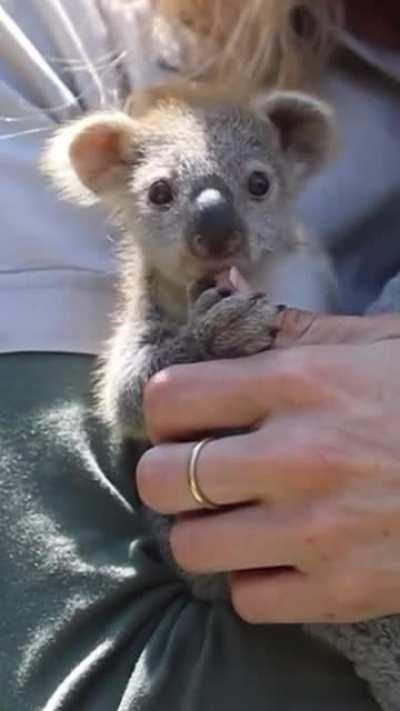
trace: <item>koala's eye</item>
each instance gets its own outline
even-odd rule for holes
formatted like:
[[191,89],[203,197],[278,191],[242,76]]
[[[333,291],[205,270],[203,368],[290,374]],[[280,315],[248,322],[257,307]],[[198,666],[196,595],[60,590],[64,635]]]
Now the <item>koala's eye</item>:
[[266,196],[270,189],[270,179],[264,172],[260,171],[254,171],[249,177],[248,184],[248,188],[251,195],[257,198],[261,198]]
[[171,185],[165,180],[159,180],[150,187],[149,194],[149,198],[151,202],[155,205],[160,206],[166,206],[173,202],[174,197]]

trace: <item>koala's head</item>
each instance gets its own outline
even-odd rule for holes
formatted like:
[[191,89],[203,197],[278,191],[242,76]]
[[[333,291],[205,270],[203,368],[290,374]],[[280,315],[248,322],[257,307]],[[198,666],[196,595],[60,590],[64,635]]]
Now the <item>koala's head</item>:
[[213,274],[235,265],[247,274],[266,252],[276,249],[277,240],[284,240],[291,202],[308,178],[320,168],[330,154],[333,142],[332,115],[326,104],[301,93],[280,92],[236,98],[227,96],[220,90],[188,90],[169,89],[147,92],[134,100],[126,112],[105,112],[91,115],[61,129],[50,142],[45,158],[45,169],[70,197],[86,204],[101,201],[117,216],[124,233],[124,256],[129,258],[130,245],[141,250],[150,269],[157,269],[174,282],[185,285],[196,279]]

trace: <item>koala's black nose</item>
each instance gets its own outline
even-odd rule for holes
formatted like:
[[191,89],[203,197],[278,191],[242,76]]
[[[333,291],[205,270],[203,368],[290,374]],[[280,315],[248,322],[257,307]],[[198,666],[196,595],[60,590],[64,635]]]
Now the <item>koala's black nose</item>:
[[189,247],[195,256],[203,258],[222,258],[232,256],[239,252],[243,245],[243,225],[230,197],[225,195],[219,190],[209,188],[202,191],[195,199],[187,236]]

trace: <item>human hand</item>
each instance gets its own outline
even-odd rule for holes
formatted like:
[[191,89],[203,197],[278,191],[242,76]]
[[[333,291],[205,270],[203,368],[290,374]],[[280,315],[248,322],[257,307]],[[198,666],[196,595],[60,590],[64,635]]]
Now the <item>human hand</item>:
[[[400,612],[400,434],[400,317],[393,314],[368,318],[321,316],[289,310],[278,315],[278,334],[273,351],[242,359],[175,367],[155,376],[146,389],[145,405],[147,420],[155,447],[147,452],[138,466],[138,487],[144,502],[162,514],[181,514],[171,532],[171,547],[180,566],[194,573],[230,572],[232,600],[239,615],[250,622],[347,622]],[[186,471],[192,442],[207,433],[240,428],[249,429],[248,433],[215,440],[203,449],[197,471],[202,488],[212,501],[229,507],[213,513],[200,512],[188,489]]]

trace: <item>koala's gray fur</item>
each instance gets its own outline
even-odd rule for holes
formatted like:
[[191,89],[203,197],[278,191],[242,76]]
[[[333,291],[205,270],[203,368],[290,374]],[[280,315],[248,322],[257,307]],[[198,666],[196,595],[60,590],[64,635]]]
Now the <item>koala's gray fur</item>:
[[[86,205],[102,200],[122,230],[119,251],[121,267],[120,298],[113,335],[101,359],[97,389],[100,411],[108,423],[126,436],[147,439],[141,410],[144,386],[155,372],[175,364],[247,355],[267,349],[272,345],[277,307],[255,290],[262,286],[273,301],[286,291],[272,286],[277,273],[287,276],[287,264],[306,265],[318,259],[327,278],[315,291],[320,295],[303,304],[300,297],[294,305],[324,310],[330,302],[333,281],[323,256],[297,226],[292,214],[292,202],[308,177],[319,169],[331,152],[333,131],[330,110],[325,104],[300,93],[277,93],[260,96],[226,96],[220,87],[198,90],[178,87],[155,90],[134,98],[128,111],[95,113],[61,129],[50,142],[44,160],[44,169],[69,198]],[[369,682],[386,711],[400,710],[400,681],[396,678],[399,618],[360,625],[310,626],[311,632],[329,640],[355,662],[360,675]],[[240,248],[220,254],[200,254],[203,244],[192,225],[203,197],[211,214],[213,201],[231,205],[241,237]],[[253,294],[229,293],[212,285],[216,274],[235,265],[255,289]],[[216,576],[194,578],[183,573],[195,595],[211,598],[221,594],[221,579]],[[267,196],[256,200],[248,195],[248,176],[255,171],[266,173],[271,184]],[[174,198],[168,206],[154,207],[149,198],[149,189],[162,179],[171,185]],[[153,520],[164,552],[169,556],[168,541],[169,520],[154,514]]]

